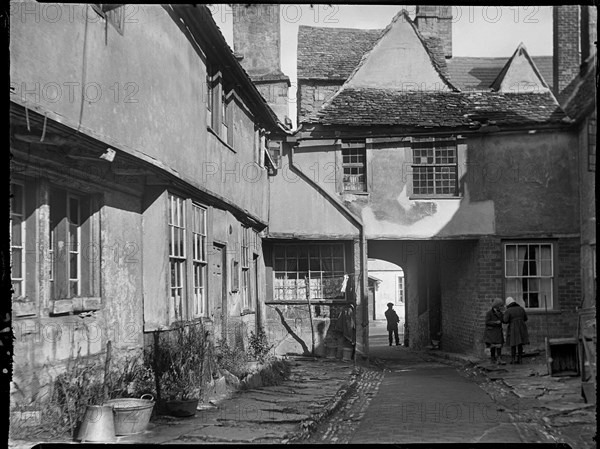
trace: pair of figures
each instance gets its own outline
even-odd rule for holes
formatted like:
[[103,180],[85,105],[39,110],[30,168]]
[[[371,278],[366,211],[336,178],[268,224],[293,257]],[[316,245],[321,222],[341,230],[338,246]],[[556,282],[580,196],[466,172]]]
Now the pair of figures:
[[492,363],[505,364],[502,360],[501,355],[502,347],[505,343],[502,325],[508,324],[506,336],[506,341],[511,349],[511,364],[522,364],[523,345],[529,344],[529,340],[526,322],[528,318],[524,308],[519,305],[512,297],[508,297],[506,301],[506,308],[504,308],[504,301],[499,298],[493,299],[491,309],[486,313],[485,324],[484,340],[486,347],[490,348],[491,359]]

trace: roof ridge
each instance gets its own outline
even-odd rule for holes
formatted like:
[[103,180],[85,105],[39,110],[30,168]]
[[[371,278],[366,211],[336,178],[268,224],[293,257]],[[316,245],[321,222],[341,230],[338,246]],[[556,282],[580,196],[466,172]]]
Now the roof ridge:
[[362,32],[369,31],[383,31],[383,28],[365,28],[343,27],[327,27],[321,26],[303,25],[299,25],[299,29],[302,28],[308,28],[324,30],[340,30],[357,31],[357,32],[364,31]]

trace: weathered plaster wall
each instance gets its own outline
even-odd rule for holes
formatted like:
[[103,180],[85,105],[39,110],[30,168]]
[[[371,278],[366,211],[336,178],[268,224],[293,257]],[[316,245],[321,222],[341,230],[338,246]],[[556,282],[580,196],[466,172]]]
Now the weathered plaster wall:
[[[206,124],[205,89],[205,65],[193,47],[161,5],[129,5],[126,11],[131,20],[126,21],[123,37],[86,5],[70,5],[59,8],[62,14],[58,20],[44,20],[41,4],[26,2],[28,6],[20,6],[17,12],[19,20],[11,20],[11,82],[17,93],[31,104],[38,105],[61,116],[71,127],[78,127],[131,153],[140,152],[173,170],[193,185],[206,188],[226,198],[264,220],[266,216],[267,179],[266,171],[254,168],[253,127],[251,121],[234,102],[234,152],[207,131]],[[35,13],[20,14],[27,8]],[[91,20],[84,20],[88,13]]]
[[[335,152],[330,151],[319,153],[315,152],[295,154],[294,159],[295,166],[291,166],[290,153],[284,154],[283,165],[277,176],[271,179],[270,193],[269,234],[274,235],[280,234],[306,236],[314,238],[327,237],[358,236],[358,228],[345,217],[330,196],[335,196]],[[313,181],[322,187],[329,195],[320,192],[312,186]]]

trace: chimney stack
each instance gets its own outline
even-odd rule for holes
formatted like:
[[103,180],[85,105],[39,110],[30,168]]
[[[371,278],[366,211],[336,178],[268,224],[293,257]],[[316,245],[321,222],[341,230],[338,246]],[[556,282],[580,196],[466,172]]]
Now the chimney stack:
[[581,54],[580,41],[581,37],[580,28],[580,5],[561,5],[553,7],[553,63],[554,91],[555,95],[559,95],[572,81],[579,73],[581,62]]
[[447,59],[452,58],[452,6],[431,6],[418,5],[416,10],[415,23],[420,33],[425,37],[431,37],[438,38],[441,44],[444,55]]
[[234,52],[260,92],[283,124],[289,115],[289,105],[288,90],[291,85],[289,77],[282,73],[280,61],[281,49],[280,10],[280,4],[232,4]]

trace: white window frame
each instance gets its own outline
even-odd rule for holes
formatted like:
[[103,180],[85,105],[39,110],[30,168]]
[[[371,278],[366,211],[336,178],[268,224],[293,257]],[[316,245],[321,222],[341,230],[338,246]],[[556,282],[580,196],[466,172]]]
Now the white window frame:
[[[26,198],[25,183],[14,180],[10,184],[18,185],[21,189],[21,193],[22,197],[20,202],[21,210],[20,214],[13,212],[12,207],[10,211],[10,249],[11,271],[11,284],[14,284],[16,280],[20,286],[20,294],[15,296],[15,298],[21,298],[26,296],[26,235],[26,225],[25,196]],[[21,250],[21,275],[18,279],[14,277],[12,267],[13,265],[12,256],[15,249]],[[13,217],[19,217],[21,220],[20,229],[21,227],[21,245],[14,245],[12,235],[13,221]]]
[[[193,277],[193,294],[194,298],[193,313],[194,317],[202,317],[207,315],[207,291],[206,287],[207,271],[207,259],[206,255],[207,247],[207,208],[196,203],[192,203],[192,255]],[[201,226],[198,226],[198,218],[197,213],[202,215]]]
[[185,199],[171,193],[168,193],[168,203],[169,249],[169,298],[172,304],[175,315],[174,320],[183,319],[185,311],[186,285],[186,214]]
[[[554,295],[556,271],[555,266],[555,243],[546,241],[503,242],[504,281],[505,297],[511,297],[521,304],[525,303],[525,308],[529,310],[553,310],[555,306]],[[541,258],[531,259],[531,248],[537,248]],[[531,296],[537,293],[538,306],[531,307]],[[541,247],[549,247],[550,251],[549,257],[545,257]],[[520,248],[526,249],[522,260],[520,256]],[[514,248],[514,257],[508,254],[510,248]],[[543,292],[547,292],[546,307],[544,303]],[[542,283],[549,284],[549,288],[543,289]],[[530,287],[530,283],[537,285],[537,289]],[[532,268],[537,272],[531,275]],[[521,280],[521,288],[519,291],[519,280]],[[523,265],[519,266],[519,261],[523,261]],[[529,261],[527,268],[524,266]],[[536,265],[531,266],[532,262]]]
[[241,239],[241,280],[240,291],[242,299],[242,308],[246,310],[250,309],[251,306],[250,301],[250,269],[250,233],[254,230],[243,225],[241,229],[242,234]]
[[[417,197],[459,197],[458,178],[458,143],[456,138],[451,136],[443,137],[412,137],[411,149],[412,173],[412,196]],[[428,191],[428,185],[420,186],[420,182],[429,182],[429,174],[431,174],[431,191]],[[453,142],[453,147],[446,145],[438,146],[437,142]],[[422,180],[420,176],[421,169],[425,169],[423,173],[426,177]],[[438,182],[443,183],[447,182],[448,186],[442,185],[438,186]],[[426,154],[429,149],[432,154]],[[448,153],[452,149],[453,155]],[[448,160],[453,158],[453,163]]]
[[[81,284],[82,280],[81,271],[81,241],[82,237],[81,232],[81,197],[68,193],[67,192],[66,201],[66,213],[68,222],[67,229],[67,235],[69,239],[67,251],[68,255],[67,268],[67,278],[69,294],[69,297],[77,297],[81,295]],[[71,201],[76,200],[78,206],[77,211],[76,236],[77,241],[75,245],[71,245],[71,231],[70,227],[71,223]],[[76,260],[77,276],[72,278],[71,257],[75,254]],[[72,283],[76,283],[76,290],[73,295]]]
[[[341,144],[342,172],[342,190],[348,192],[367,192],[367,158],[366,145],[365,141],[346,141]],[[350,173],[356,170],[360,171],[362,168],[362,173]],[[362,177],[362,181],[355,180]]]
[[396,278],[396,303],[397,305],[402,304],[405,302],[405,279],[403,274],[401,275],[397,275]]
[[[346,301],[346,294],[341,292],[335,297],[324,297],[324,280],[335,283],[341,287],[346,272],[345,247],[344,243],[312,243],[310,244],[275,244],[273,254],[273,300],[278,302],[301,301],[306,301],[306,285],[304,276],[308,277],[310,288],[310,300],[341,301]],[[322,254],[325,247],[332,249],[336,247],[341,248],[341,256],[329,256],[332,267],[330,271],[322,270],[312,270],[311,265],[322,267],[322,261],[328,257]],[[300,270],[300,260],[305,259],[298,256],[301,247],[306,248],[308,265],[306,270]],[[295,247],[296,255],[287,257],[291,247]],[[335,269],[335,260],[342,263],[339,271]],[[278,258],[278,248],[283,248],[283,258]],[[278,265],[282,263],[286,266],[285,270],[278,269]],[[295,265],[296,269],[288,270],[288,259],[291,266]],[[313,252],[317,248],[317,255]],[[318,264],[312,260],[318,260]]]

